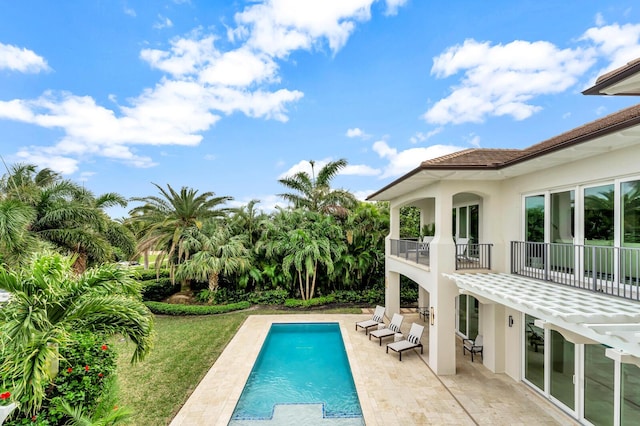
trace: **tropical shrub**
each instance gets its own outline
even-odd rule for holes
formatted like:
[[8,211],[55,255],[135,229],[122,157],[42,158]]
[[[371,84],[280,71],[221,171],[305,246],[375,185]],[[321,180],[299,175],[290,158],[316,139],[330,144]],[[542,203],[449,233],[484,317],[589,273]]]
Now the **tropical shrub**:
[[264,305],[284,305],[287,298],[289,294],[286,290],[278,289],[280,290],[270,290],[258,292],[251,293],[249,297],[249,301],[253,304]]
[[[53,425],[64,424],[68,418],[64,413],[60,406],[64,402],[73,407],[83,407],[85,411],[91,414],[95,414],[99,405],[110,397],[112,393],[112,388],[115,384],[114,377],[116,365],[117,354],[108,343],[106,338],[103,334],[83,333],[73,333],[70,344],[60,348],[60,357],[59,372],[51,386],[43,384],[43,391],[48,395],[39,411],[34,414],[19,412],[18,416],[9,421],[5,421],[4,425]],[[113,405],[110,400],[109,410],[113,410]]]
[[158,302],[153,302],[149,301],[144,303],[153,313],[163,315],[174,315],[178,316],[189,315],[206,315],[219,314],[238,310],[247,309],[252,305],[248,302],[241,302],[224,305],[188,305],[170,304]]
[[141,269],[135,270],[135,278],[140,281],[144,281],[155,280],[161,278],[167,278],[170,276],[169,269],[164,268],[158,270],[154,269],[146,269],[148,270]]
[[35,254],[31,263],[18,271],[8,271],[0,267],[0,288],[11,293],[12,297],[0,310],[0,372],[3,384],[11,384],[11,392],[21,403],[20,410],[30,415],[35,415],[47,397],[46,391],[58,373],[55,366],[61,360],[60,351],[74,344],[75,333],[82,331],[112,335],[117,334],[130,338],[135,345],[132,362],[141,360],[149,353],[153,336],[153,316],[140,300],[140,288],[127,272],[111,264],[87,270],[80,275],[72,271],[73,259],[55,253]]
[[180,284],[172,283],[170,278],[166,277],[158,280],[154,279],[141,282],[142,286],[142,297],[144,301],[160,301],[174,294],[180,290]]
[[333,303],[335,301],[334,296],[330,295],[326,296],[317,297],[305,300],[293,299],[287,299],[284,305],[288,308],[306,308],[318,306],[322,306]]

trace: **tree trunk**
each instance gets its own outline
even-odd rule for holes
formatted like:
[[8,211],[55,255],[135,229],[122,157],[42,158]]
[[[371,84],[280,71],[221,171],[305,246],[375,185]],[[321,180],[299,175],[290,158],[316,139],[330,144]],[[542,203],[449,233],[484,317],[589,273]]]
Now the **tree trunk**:
[[180,284],[181,284],[180,291],[182,293],[186,293],[190,292],[190,281],[185,279],[186,280],[182,280]]
[[215,273],[211,273],[209,276],[208,283],[209,289],[212,293],[213,292],[217,291],[219,284],[219,274]]
[[148,270],[149,268],[149,250],[145,250],[143,255],[144,261],[143,260],[144,266],[144,270]]
[[309,277],[310,279],[308,271],[305,271],[305,276],[306,292],[306,296],[307,296],[305,300],[311,299],[310,298],[310,294]]
[[306,300],[305,295],[301,271],[298,271],[298,278],[301,295],[302,300]]
[[313,298],[315,291],[316,280],[317,274],[317,260],[314,265],[314,272],[312,282],[311,292],[309,298]]

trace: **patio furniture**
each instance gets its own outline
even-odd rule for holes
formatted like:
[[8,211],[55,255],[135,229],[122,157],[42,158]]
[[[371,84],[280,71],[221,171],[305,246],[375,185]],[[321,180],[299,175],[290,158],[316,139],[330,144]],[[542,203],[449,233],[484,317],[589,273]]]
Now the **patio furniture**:
[[368,334],[368,329],[373,327],[377,327],[378,325],[383,323],[383,319],[385,311],[385,307],[377,305],[372,318],[373,319],[357,322],[355,328],[357,332],[358,327],[365,329],[365,334]]
[[399,360],[402,361],[402,352],[409,350],[414,349],[419,347],[422,355],[423,351],[423,346],[420,340],[424,330],[424,326],[414,323],[411,326],[409,333],[406,339],[396,342],[387,344],[386,351],[387,354],[389,349],[399,353]]
[[429,246],[430,242],[435,238],[432,236],[424,236],[421,241],[417,243],[416,249],[408,249],[407,252],[411,252],[428,253],[429,249]]
[[539,334],[533,327],[533,323],[527,323],[527,329],[529,344],[534,348],[535,352],[538,352],[538,347],[540,346],[544,347],[544,339],[543,335]]
[[469,239],[467,238],[458,238],[456,241],[456,258],[459,260],[469,260],[468,255],[468,247]]
[[426,322],[429,315],[429,308],[428,306],[424,306],[422,307],[417,307],[416,310],[420,318],[421,318]]
[[471,354],[471,359],[473,363],[475,354],[479,353],[483,359],[483,335],[477,335],[475,339],[463,339],[463,357],[468,350]]
[[388,337],[393,337],[396,333],[400,333],[400,328],[404,318],[402,315],[396,313],[393,316],[391,322],[388,327],[376,330],[374,330],[368,334],[370,341],[372,336],[379,339],[379,346],[381,346],[381,342],[383,338]]

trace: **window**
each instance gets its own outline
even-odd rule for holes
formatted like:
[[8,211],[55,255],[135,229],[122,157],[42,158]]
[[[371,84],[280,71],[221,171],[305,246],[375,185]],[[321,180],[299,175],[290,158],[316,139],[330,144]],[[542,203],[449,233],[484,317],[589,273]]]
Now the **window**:
[[614,185],[611,184],[584,189],[584,232],[585,244],[598,245],[612,245],[614,234]]
[[640,181],[632,181],[621,183],[621,221],[622,225],[621,242],[623,247],[640,247]]
[[526,224],[526,233],[525,240],[531,242],[544,242],[544,231],[545,209],[545,204],[544,195],[537,195],[533,196],[529,196],[525,198]]
[[574,191],[566,191],[564,192],[552,193],[550,197],[551,207],[551,219],[550,242],[555,243],[573,243],[574,233],[575,202]]

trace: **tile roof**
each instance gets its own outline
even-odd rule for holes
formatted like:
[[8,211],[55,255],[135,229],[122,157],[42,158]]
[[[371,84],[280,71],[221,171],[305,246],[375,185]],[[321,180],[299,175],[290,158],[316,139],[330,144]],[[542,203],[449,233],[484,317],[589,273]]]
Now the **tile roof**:
[[[625,65],[602,75],[597,78],[595,85],[581,92],[585,95],[603,95],[602,90],[603,90],[615,84],[640,72],[640,57],[629,62]],[[639,95],[640,93],[618,93],[621,95]]]
[[531,146],[524,149],[469,149],[422,162],[420,166],[421,169],[456,169],[479,168],[484,169],[491,168],[498,169],[551,152],[563,149],[602,136],[609,134],[640,123],[640,103],[581,126]]

